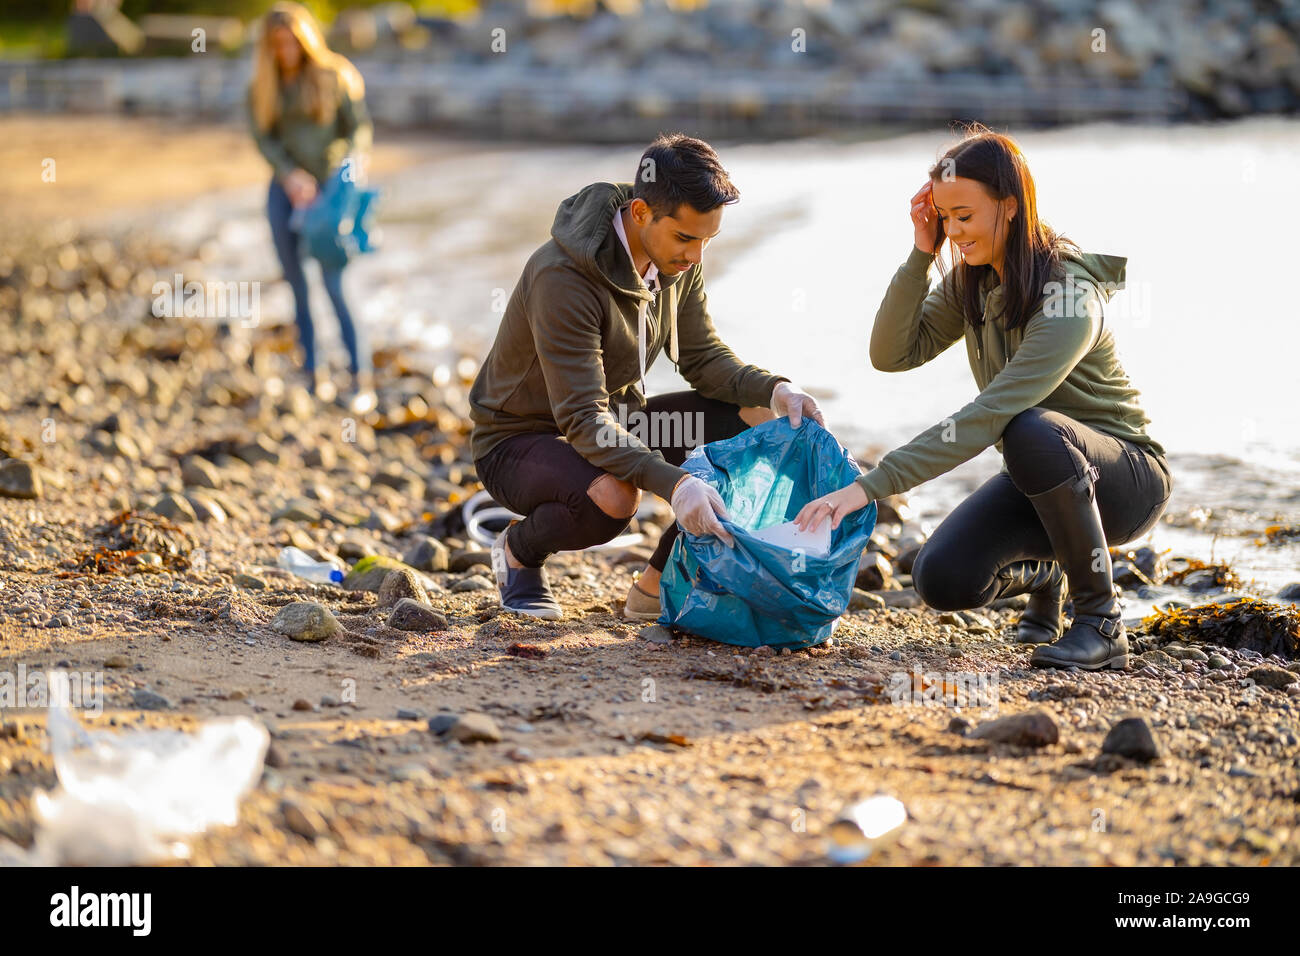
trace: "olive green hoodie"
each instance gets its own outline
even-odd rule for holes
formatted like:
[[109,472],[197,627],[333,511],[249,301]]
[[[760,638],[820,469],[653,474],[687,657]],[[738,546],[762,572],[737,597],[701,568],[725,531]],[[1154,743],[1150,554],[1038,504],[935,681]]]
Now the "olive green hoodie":
[[296,168],[303,168],[322,184],[351,152],[367,153],[372,145],[373,130],[363,98],[353,99],[345,91],[340,95],[339,106],[333,118],[324,123],[317,123],[306,109],[302,84],[304,80],[301,74],[281,88],[279,116],[267,131],[260,130],[253,115],[250,92],[246,105],[249,125],[258,149],[272,166],[276,177],[281,181]]
[[785,379],[740,361],[719,339],[709,315],[700,265],[671,276],[659,273],[660,291],[652,295],[612,226],[615,212],[632,200],[632,184],[596,183],[568,198],[559,206],[548,241],[530,257],[508,303],[494,343],[471,389],[472,453],[479,460],[503,440],[518,434],[551,433],[563,435],[583,458],[608,473],[667,499],[684,473],[623,428],[610,407],[626,406],[629,414],[644,408],[638,328],[642,304],[646,314],[645,367],[666,349],[688,383],[706,397],[744,406],[767,406],[776,383]]
[[1121,367],[1111,329],[1105,327],[1103,304],[1123,285],[1127,259],[1095,254],[1063,254],[1064,280],[1051,285],[1025,326],[1009,331],[991,317],[1000,312],[1002,291],[991,271],[981,295],[985,320],[978,329],[964,322],[959,303],[945,296],[958,274],[951,271],[939,286],[930,289],[929,272],[933,257],[914,247],[906,262],[896,271],[876,316],[869,347],[872,364],[881,371],[901,371],[921,366],[964,337],[970,367],[980,391],[973,401],[885,456],[876,467],[856,480],[871,501],[901,492],[947,472],[992,445],[1002,452],[1001,434],[1014,416],[1034,406],[1057,411],[1089,426],[1143,446],[1161,458],[1165,450],[1145,433],[1149,420],[1139,404],[1139,394]]

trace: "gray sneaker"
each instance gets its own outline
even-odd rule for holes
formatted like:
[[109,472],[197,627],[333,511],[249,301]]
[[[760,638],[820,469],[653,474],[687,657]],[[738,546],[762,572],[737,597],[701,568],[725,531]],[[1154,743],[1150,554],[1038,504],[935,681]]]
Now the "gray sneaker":
[[559,620],[562,616],[562,609],[550,588],[544,568],[511,568],[507,562],[504,548],[505,530],[494,541],[491,551],[492,564],[499,592],[501,605],[504,610],[531,616],[546,620]]

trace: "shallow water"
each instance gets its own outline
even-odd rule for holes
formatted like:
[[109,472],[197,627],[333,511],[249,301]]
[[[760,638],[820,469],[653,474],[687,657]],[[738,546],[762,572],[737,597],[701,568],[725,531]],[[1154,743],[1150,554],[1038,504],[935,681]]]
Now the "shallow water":
[[[1089,251],[1127,256],[1129,285],[1107,309],[1126,369],[1142,394],[1151,434],[1167,448],[1176,484],[1168,515],[1148,539],[1155,547],[1229,561],[1267,590],[1300,578],[1300,544],[1260,547],[1253,543],[1269,523],[1300,524],[1300,417],[1296,413],[1300,327],[1273,246],[1289,211],[1300,206],[1300,121],[1253,120],[1229,125],[1162,128],[1092,126],[1024,134],[1020,139],[1035,174],[1042,216]],[[705,256],[711,311],[723,338],[745,359],[779,371],[823,397],[828,423],[849,449],[880,454],[956,410],[977,393],[961,348],[951,349],[924,368],[901,374],[877,373],[866,358],[871,324],[883,290],[912,244],[906,203],[950,136],[938,131],[871,142],[820,142],[719,146],[724,160],[743,195]],[[434,363],[485,354],[523,261],[546,238],[557,202],[592,181],[629,179],[639,149],[453,144],[437,147],[437,158],[384,179],[383,250],[348,269],[348,290],[374,344],[408,343]],[[262,212],[264,189],[247,189],[205,198],[158,224],[182,238],[216,237],[204,266],[212,277],[267,280],[278,274]],[[919,488],[912,496],[921,517],[933,524],[1000,465],[994,450]],[[261,297],[267,322],[291,316],[288,289],[278,282]],[[316,288],[318,335],[342,362],[324,291]],[[648,377],[653,392],[685,387],[665,361]]]

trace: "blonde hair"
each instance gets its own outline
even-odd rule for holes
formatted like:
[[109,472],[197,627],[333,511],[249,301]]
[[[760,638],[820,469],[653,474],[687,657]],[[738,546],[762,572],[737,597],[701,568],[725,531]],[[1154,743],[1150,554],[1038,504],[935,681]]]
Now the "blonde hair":
[[259,131],[267,131],[279,117],[281,77],[270,41],[272,29],[283,26],[290,30],[303,51],[302,72],[307,110],[318,123],[326,123],[335,115],[343,95],[358,101],[364,94],[364,81],[359,72],[348,59],[328,49],[320,27],[309,11],[299,3],[282,0],[275,4],[263,19],[261,32],[254,56],[254,70],[250,88],[253,115]]

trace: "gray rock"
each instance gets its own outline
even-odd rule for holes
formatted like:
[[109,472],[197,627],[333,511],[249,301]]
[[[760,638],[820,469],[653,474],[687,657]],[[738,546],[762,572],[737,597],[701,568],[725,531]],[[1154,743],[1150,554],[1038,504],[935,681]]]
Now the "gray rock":
[[402,567],[388,571],[378,592],[378,608],[385,609],[394,607],[404,599],[409,599],[426,606],[430,605],[428,594],[414,572],[410,568]]
[[900,552],[894,562],[899,572],[910,575],[912,573],[916,557],[918,556],[923,546],[918,544],[908,547]]
[[317,602],[297,602],[282,607],[270,624],[271,628],[295,641],[310,642],[319,642],[339,633],[343,630],[336,618],[327,608]]
[[422,718],[422,714],[416,710],[404,708],[398,708],[396,715],[396,719],[401,720],[418,720]]
[[1135,590],[1140,587],[1149,586],[1153,583],[1149,577],[1133,564],[1124,560],[1116,560],[1112,567],[1112,581],[1124,590]]
[[1221,585],[1217,581],[1218,571],[1212,567],[1191,572],[1184,577],[1182,583],[1184,587],[1193,592],[1203,592],[1216,589],[1221,589]]
[[1121,720],[1112,727],[1102,744],[1102,753],[1114,754],[1143,762],[1148,762],[1160,756],[1159,748],[1156,742],[1151,729],[1145,718],[1138,716],[1132,716]]
[[1293,603],[1300,603],[1300,582],[1294,582],[1286,585],[1277,592],[1275,599],[1280,602]]
[[1233,664],[1223,655],[1216,653],[1208,655],[1208,666],[1213,669],[1221,669],[1230,668]]
[[320,813],[310,806],[285,800],[281,807],[286,826],[290,831],[307,840],[313,841],[328,832],[328,826]]
[[403,522],[393,514],[381,508],[376,508],[371,510],[364,523],[364,527],[370,530],[392,533],[401,529]]
[[35,467],[31,463],[14,459],[6,459],[0,463],[0,497],[7,497],[23,499],[36,499],[41,497],[43,493],[41,478]]
[[494,583],[481,575],[472,575],[454,584],[451,590],[457,593],[481,590],[487,590],[495,588]]
[[923,600],[914,588],[909,587],[896,591],[883,591],[880,596],[888,608],[917,608],[923,606]]
[[341,586],[345,589],[378,592],[391,571],[404,568],[414,573],[414,569],[393,558],[372,554],[358,561],[345,578]]
[[408,550],[403,558],[405,563],[418,570],[428,572],[437,572],[446,571],[449,566],[450,551],[446,546],[436,539],[428,536],[420,536]]
[[450,728],[456,724],[459,719],[457,715],[449,713],[439,713],[428,720],[428,730],[436,735],[444,735]]
[[1055,722],[1046,711],[1034,710],[981,723],[968,735],[973,738],[1030,747],[1040,747],[1056,743],[1059,739],[1059,730]]
[[881,610],[887,606],[884,597],[856,587],[852,591],[849,604],[849,610]]
[[152,511],[174,522],[197,522],[197,515],[188,500],[181,495],[170,493],[162,496],[152,507]]
[[234,456],[251,465],[263,462],[278,465],[281,460],[280,452],[277,443],[265,435],[259,435],[254,441],[243,444],[233,451]]
[[262,579],[253,575],[242,573],[236,573],[233,578],[233,583],[237,586],[249,590],[264,590],[267,586],[266,582]]
[[308,449],[304,454],[304,464],[310,467],[326,470],[334,469],[338,462],[338,455],[334,447],[327,443]]
[[448,567],[451,572],[463,572],[479,566],[491,569],[491,555],[489,551],[474,549],[465,549],[454,552],[450,555]]
[[462,743],[485,742],[492,743],[499,742],[502,738],[501,732],[495,721],[488,715],[475,712],[470,712],[460,716],[446,733],[452,738]]
[[315,524],[319,523],[322,518],[320,510],[312,503],[305,499],[296,499],[287,504],[272,515],[272,521],[279,520]]
[[659,644],[671,644],[674,639],[672,632],[667,628],[658,624],[652,624],[641,629],[638,634],[639,637],[652,643]]
[[206,459],[199,456],[191,456],[182,461],[181,472],[181,477],[186,486],[198,488],[219,489],[222,485],[220,473],[214,464]]
[[885,589],[893,576],[892,568],[887,558],[879,552],[873,551],[865,551],[861,557],[855,582],[855,586],[864,590],[871,591]]
[[409,598],[402,598],[393,609],[387,621],[388,626],[405,631],[420,631],[445,630],[448,626],[446,618],[432,608]]
[[227,520],[227,514],[223,507],[210,496],[200,493],[192,492],[186,495],[186,499],[190,504],[198,520],[202,522],[223,523]]
[[172,708],[172,704],[169,699],[153,691],[143,688],[138,688],[132,692],[132,702],[135,707],[142,710],[167,710]]
[[1279,667],[1261,666],[1250,669],[1246,675],[1247,679],[1252,680],[1258,685],[1276,689],[1284,689],[1290,684],[1300,681],[1300,675]]
[[1175,658],[1171,655],[1162,650],[1156,649],[1139,655],[1139,659],[1148,664],[1158,667],[1170,668],[1175,666]]

